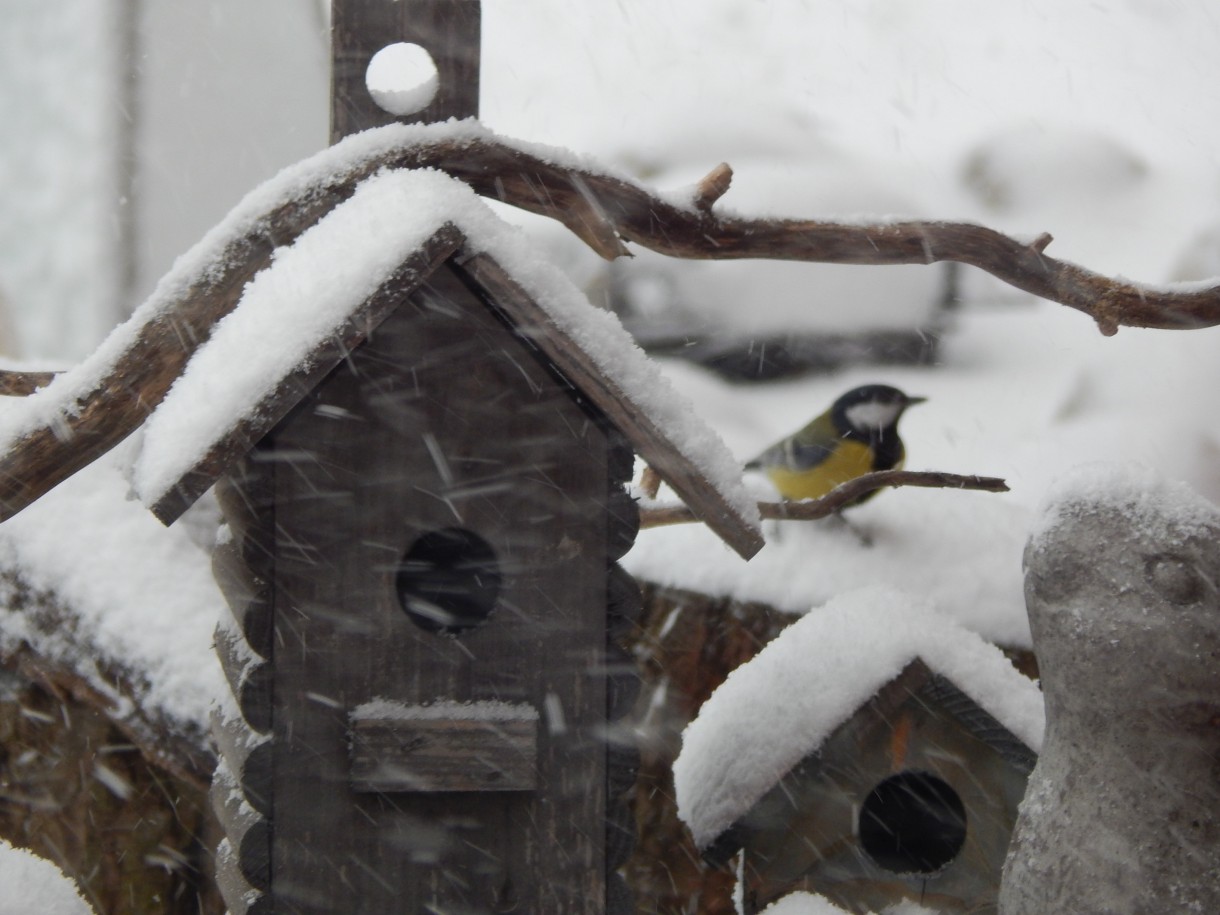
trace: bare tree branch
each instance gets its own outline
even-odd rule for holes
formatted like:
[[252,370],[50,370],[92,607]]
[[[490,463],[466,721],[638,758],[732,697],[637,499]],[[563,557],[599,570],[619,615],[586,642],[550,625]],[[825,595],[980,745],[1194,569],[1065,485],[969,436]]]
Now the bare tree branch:
[[973,224],[917,221],[862,225],[803,220],[754,219],[716,216],[711,205],[727,190],[732,170],[720,165],[698,185],[689,208],[673,203],[626,179],[562,163],[562,155],[548,157],[470,125],[461,133],[446,125],[404,133],[402,143],[366,144],[372,151],[301,185],[245,223],[247,227],[221,243],[156,316],[146,323],[107,376],[60,416],[12,443],[0,465],[0,521],[11,516],[117,444],[144,422],[216,322],[235,307],[245,283],[268,264],[274,247],[292,243],[303,231],[352,194],[358,182],[382,168],[438,168],[470,184],[478,193],[559,220],[605,258],[628,254],[624,239],[679,258],[764,258],[856,264],[926,264],[955,261],[976,266],[1023,290],[1092,315],[1104,333],[1114,333],[1119,325],[1162,328],[1193,328],[1220,324],[1220,287],[1190,292],[1153,291],[1045,256],[1046,235],[1027,245],[995,231]]
[[[866,474],[846,482],[819,499],[797,501],[763,502],[757,503],[763,519],[788,520],[816,520],[836,513],[861,496],[880,488],[910,486],[932,488],[946,488],[1005,493],[1009,488],[1004,479],[933,471],[923,472],[888,470]],[[671,506],[645,507],[640,509],[641,529],[693,522],[700,520],[684,505],[679,504]]]
[[608,221],[619,237],[671,256],[694,259],[762,258],[864,265],[930,264],[949,260],[977,267],[1024,291],[1072,307],[1094,318],[1103,333],[1113,334],[1120,325],[1175,330],[1220,325],[1220,286],[1186,291],[1159,290],[1104,276],[1044,254],[1052,236],[1044,233],[1026,244],[989,228],[965,222],[907,221],[866,225],[790,219],[758,219],[716,216],[707,205],[726,191],[731,172],[726,165],[717,166],[697,187],[691,209],[672,204],[639,185],[612,176],[570,169],[507,148],[504,143],[491,138],[469,146],[462,161],[446,162],[438,158],[429,163],[469,182],[479,193],[561,221],[602,256],[612,258],[624,250],[605,228]]
[[56,373],[49,372],[11,370],[0,369],[0,396],[28,396],[38,389],[47,385],[54,378]]

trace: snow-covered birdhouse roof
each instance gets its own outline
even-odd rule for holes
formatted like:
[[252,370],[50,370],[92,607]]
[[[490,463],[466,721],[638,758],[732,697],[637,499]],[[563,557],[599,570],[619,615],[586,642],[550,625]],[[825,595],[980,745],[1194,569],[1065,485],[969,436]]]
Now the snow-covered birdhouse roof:
[[1000,650],[911,597],[890,588],[872,587],[845,594],[796,621],[751,660],[735,670],[707,701],[683,734],[682,750],[673,767],[678,811],[701,851],[709,849],[802,761],[826,747],[843,725],[884,688],[917,665],[948,682],[1034,753],[1040,748],[1044,721],[1042,697],[1035,683],[1018,672]]
[[[719,438],[701,421],[609,313],[594,307],[561,273],[538,257],[516,230],[497,218],[464,183],[431,170],[395,170],[375,174],[289,246],[276,250],[271,264],[246,284],[236,308],[217,323],[144,424],[142,442],[131,472],[133,492],[163,521],[170,524],[341,361],[397,303],[446,260],[454,259],[488,302],[622,432],[638,454],[665,478],[703,521],[740,554],[750,556],[762,546],[756,505],[740,483],[740,467]],[[81,391],[89,389],[113,352],[149,319],[143,308],[94,357],[24,400],[22,416],[9,416],[0,437],[13,441],[40,417],[70,412]],[[226,222],[240,226],[242,209],[266,208],[268,198],[295,190],[309,175],[305,162],[252,193]],[[341,144],[316,158],[343,159]],[[368,138],[351,138],[357,153],[369,144]],[[189,264],[206,256],[193,251],[182,259]],[[212,235],[200,247],[217,246]]]

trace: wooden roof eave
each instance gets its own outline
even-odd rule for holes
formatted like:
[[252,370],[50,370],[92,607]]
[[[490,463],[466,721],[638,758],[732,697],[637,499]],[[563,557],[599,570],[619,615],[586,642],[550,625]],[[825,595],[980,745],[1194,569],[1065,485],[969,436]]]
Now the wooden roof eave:
[[596,405],[632,444],[637,454],[663,478],[685,502],[695,515],[742,557],[749,560],[765,543],[760,531],[681,452],[672,441],[634,401],[632,397],[596,366],[592,357],[553,320],[492,256],[482,252],[462,259],[461,268],[532,344],[576,387]]
[[466,240],[456,225],[446,223],[415,249],[357,309],[292,372],[251,411],[239,420],[228,435],[218,441],[149,508],[163,524],[170,525],[202,496],[204,492],[273,428],[401,303],[403,297],[421,286],[437,267],[459,250]]
[[[609,418],[636,450],[684,500],[694,513],[734,550],[748,560],[765,544],[760,532],[679,450],[625,391],[599,369],[590,355],[560,327],[490,254],[480,253],[462,257],[457,265],[492,307],[497,308],[560,372]],[[156,517],[168,526],[183,514],[209,487],[260,440],[349,353],[442,263],[460,253],[466,239],[458,227],[446,223],[416,249],[338,329],[312,352],[299,369],[289,375],[150,507]]]

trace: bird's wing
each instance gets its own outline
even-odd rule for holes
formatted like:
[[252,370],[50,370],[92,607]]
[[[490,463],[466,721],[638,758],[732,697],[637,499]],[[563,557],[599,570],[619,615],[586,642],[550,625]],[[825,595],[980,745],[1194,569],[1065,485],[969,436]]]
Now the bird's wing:
[[796,471],[803,471],[822,464],[834,453],[838,441],[835,437],[813,440],[804,440],[798,437],[794,437],[786,441],[783,455],[782,464],[789,469]]
[[833,425],[826,415],[818,417],[797,433],[771,446],[745,465],[747,469],[754,469],[780,466],[798,472],[818,465],[833,453],[838,441]]

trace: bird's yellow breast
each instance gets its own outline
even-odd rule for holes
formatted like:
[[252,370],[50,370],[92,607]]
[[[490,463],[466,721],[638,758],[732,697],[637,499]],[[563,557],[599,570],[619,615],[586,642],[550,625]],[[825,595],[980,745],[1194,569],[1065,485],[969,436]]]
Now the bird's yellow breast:
[[788,500],[819,498],[846,481],[870,472],[874,469],[874,454],[867,444],[850,440],[840,440],[833,451],[824,461],[809,469],[797,471],[783,466],[774,465],[766,468],[767,475],[781,495]]

